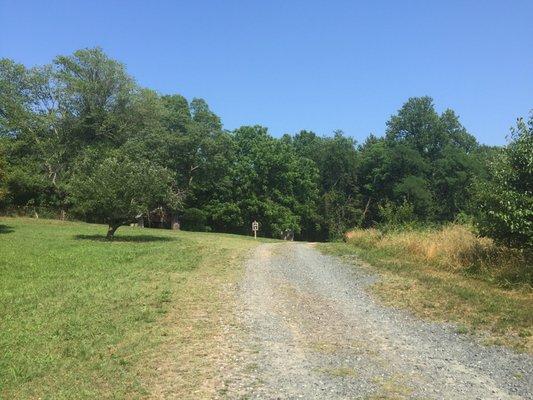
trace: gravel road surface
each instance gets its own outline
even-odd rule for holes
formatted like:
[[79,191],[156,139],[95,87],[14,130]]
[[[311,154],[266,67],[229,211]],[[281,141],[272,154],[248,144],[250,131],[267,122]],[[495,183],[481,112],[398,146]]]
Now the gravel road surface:
[[407,312],[382,306],[370,294],[368,287],[376,278],[365,269],[343,264],[339,259],[321,254],[309,244],[297,243],[261,244],[249,258],[243,283],[239,284],[235,320],[225,324],[225,362],[220,365],[220,373],[224,381],[218,398],[236,399],[533,399],[533,357],[498,347],[485,347],[468,335],[458,334],[452,325],[421,321]]

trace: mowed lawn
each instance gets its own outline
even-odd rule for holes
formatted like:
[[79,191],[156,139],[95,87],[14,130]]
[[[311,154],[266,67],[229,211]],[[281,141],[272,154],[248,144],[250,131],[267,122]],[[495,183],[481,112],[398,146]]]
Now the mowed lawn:
[[[202,357],[214,349],[213,341],[216,336],[221,312],[229,312],[222,288],[237,279],[242,270],[242,259],[257,242],[250,238],[228,235],[182,232],[124,227],[119,229],[113,242],[104,240],[106,226],[81,223],[0,217],[0,398],[10,399],[125,398],[164,397],[165,390],[183,394],[182,398],[202,398],[202,384],[215,373],[211,364],[202,361]],[[177,367],[182,370],[177,379],[173,375]]]

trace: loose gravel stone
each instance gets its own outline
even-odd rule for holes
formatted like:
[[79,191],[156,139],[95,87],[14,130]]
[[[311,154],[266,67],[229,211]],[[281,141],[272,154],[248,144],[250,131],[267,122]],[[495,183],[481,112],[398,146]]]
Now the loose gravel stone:
[[225,384],[218,398],[241,399],[451,399],[533,399],[533,357],[500,347],[486,347],[467,335],[458,334],[454,325],[423,321],[404,311],[386,307],[374,300],[367,287],[378,279],[365,269],[346,265],[337,258],[321,254],[309,244],[296,243],[263,244],[255,249],[246,265],[245,277],[239,287],[234,321],[226,322],[224,339],[226,351],[220,371]]

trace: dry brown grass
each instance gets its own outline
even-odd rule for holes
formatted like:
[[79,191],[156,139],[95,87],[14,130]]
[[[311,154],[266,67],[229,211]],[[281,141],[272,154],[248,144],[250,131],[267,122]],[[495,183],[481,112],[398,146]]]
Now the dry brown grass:
[[520,251],[496,245],[491,239],[475,235],[469,227],[457,224],[452,224],[439,229],[427,230],[417,230],[394,232],[384,234],[375,229],[364,230],[360,229],[350,231],[346,233],[345,238],[346,242],[362,248],[376,248],[402,255],[411,261],[429,264],[437,267],[441,270],[452,272],[465,272],[471,274],[480,273],[505,285],[516,284],[531,284],[530,268],[525,255]]

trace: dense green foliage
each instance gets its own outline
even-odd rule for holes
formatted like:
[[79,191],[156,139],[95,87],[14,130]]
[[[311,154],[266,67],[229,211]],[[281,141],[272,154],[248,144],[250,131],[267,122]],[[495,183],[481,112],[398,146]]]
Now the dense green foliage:
[[[430,97],[411,98],[389,119],[384,137],[369,136],[361,145],[338,130],[332,137],[321,137],[308,130],[274,139],[262,126],[244,126],[232,132],[224,130],[221,121],[202,99],[188,100],[179,95],[162,95],[138,86],[120,63],[110,59],[99,49],[85,49],[55,59],[51,65],[29,69],[10,60],[0,61],[0,175],[1,207],[10,212],[77,215],[72,213],[84,207],[83,218],[104,223],[108,217],[80,205],[87,199],[71,194],[73,173],[88,160],[97,165],[112,157],[159,166],[173,175],[172,187],[184,194],[178,212],[183,229],[249,233],[251,220],[260,221],[260,235],[279,236],[287,229],[293,229],[297,238],[320,240],[340,237],[348,228],[398,224],[437,224],[462,218],[471,218],[479,208],[477,191],[482,183],[498,185],[498,174],[488,172],[488,163],[499,150],[479,145],[461,124],[457,115],[450,109],[438,114]],[[531,201],[531,193],[518,186],[521,209]],[[165,178],[150,177],[141,184],[148,193],[157,180],[168,183]],[[5,168],[1,166],[2,153],[7,162]]]
[[527,123],[519,118],[516,128],[512,128],[510,144],[496,156],[490,167],[492,179],[480,183],[478,192],[479,196],[480,212],[476,218],[481,232],[488,235],[509,246],[533,248],[533,113]]
[[149,214],[158,207],[164,207],[172,211],[176,209],[180,200],[179,193],[172,192],[173,176],[169,171],[145,160],[136,161],[114,158],[107,158],[97,164],[82,165],[86,168],[80,168],[74,173],[69,186],[70,198],[74,206],[73,211],[86,219],[92,219],[105,222],[109,225],[108,236],[112,236],[118,227],[135,221],[136,217]]

